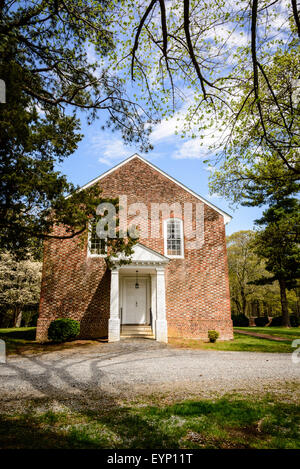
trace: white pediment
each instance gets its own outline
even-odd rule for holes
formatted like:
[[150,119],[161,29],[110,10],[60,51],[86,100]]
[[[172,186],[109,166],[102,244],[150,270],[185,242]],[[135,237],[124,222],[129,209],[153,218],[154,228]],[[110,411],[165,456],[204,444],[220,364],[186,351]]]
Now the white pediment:
[[[134,252],[130,257],[131,263],[136,264],[150,264],[154,265],[159,264],[164,264],[169,262],[169,259],[163,255],[141,244],[137,243],[133,248]],[[120,255],[119,254],[118,259],[119,260],[124,259],[124,256]]]
[[168,258],[153,250],[140,244],[138,244],[134,246],[134,253],[131,257],[132,262],[151,262],[155,263],[168,262],[169,260]]

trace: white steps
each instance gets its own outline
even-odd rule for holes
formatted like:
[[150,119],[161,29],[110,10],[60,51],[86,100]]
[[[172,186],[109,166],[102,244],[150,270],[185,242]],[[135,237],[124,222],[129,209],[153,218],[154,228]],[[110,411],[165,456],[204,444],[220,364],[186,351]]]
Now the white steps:
[[153,339],[155,338],[152,330],[151,326],[147,325],[121,325],[121,337],[124,338],[144,338]]

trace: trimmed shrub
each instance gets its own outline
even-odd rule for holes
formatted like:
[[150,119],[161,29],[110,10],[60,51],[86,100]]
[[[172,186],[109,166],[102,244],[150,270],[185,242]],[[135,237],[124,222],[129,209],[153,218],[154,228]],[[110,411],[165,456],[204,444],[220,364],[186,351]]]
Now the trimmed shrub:
[[275,316],[277,317],[273,317],[270,325],[272,327],[280,327],[282,324],[282,316]]
[[255,318],[255,325],[258,327],[265,327],[269,322],[269,321],[268,317],[259,317]]
[[79,334],[80,330],[80,324],[78,321],[68,318],[57,319],[52,321],[48,329],[48,339],[54,342],[60,343],[69,340],[76,338]]
[[233,326],[236,327],[249,327],[249,320],[246,315],[240,314],[242,315],[234,315],[232,316]]
[[208,332],[208,336],[209,340],[211,343],[215,343],[219,336],[219,332],[218,332],[214,330],[209,330]]
[[[282,316],[277,316],[273,318],[272,319],[271,326],[274,327],[278,327],[282,326]],[[290,315],[290,321],[291,327],[298,327],[300,324],[298,317],[295,315]]]
[[299,327],[300,323],[299,318],[295,315],[290,315],[290,319],[291,327]]

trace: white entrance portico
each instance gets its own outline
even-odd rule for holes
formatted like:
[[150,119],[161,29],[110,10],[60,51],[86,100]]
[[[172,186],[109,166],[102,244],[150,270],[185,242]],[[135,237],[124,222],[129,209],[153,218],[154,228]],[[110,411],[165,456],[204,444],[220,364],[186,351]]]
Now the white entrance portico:
[[122,265],[116,260],[111,271],[110,314],[108,332],[108,340],[111,342],[120,340],[120,333],[121,325],[150,325],[156,340],[162,342],[167,342],[167,327],[165,293],[165,268],[169,261],[168,258],[153,250],[138,243],[134,248],[134,253],[131,257],[131,263]]

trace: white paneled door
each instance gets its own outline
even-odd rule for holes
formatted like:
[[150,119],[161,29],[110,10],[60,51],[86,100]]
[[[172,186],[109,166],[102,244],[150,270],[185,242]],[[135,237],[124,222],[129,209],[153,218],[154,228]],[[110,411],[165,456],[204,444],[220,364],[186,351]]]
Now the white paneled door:
[[124,294],[123,311],[123,315],[122,319],[123,324],[147,324],[147,279],[138,279],[139,288],[135,288],[136,280],[134,279],[126,279],[124,283]]

